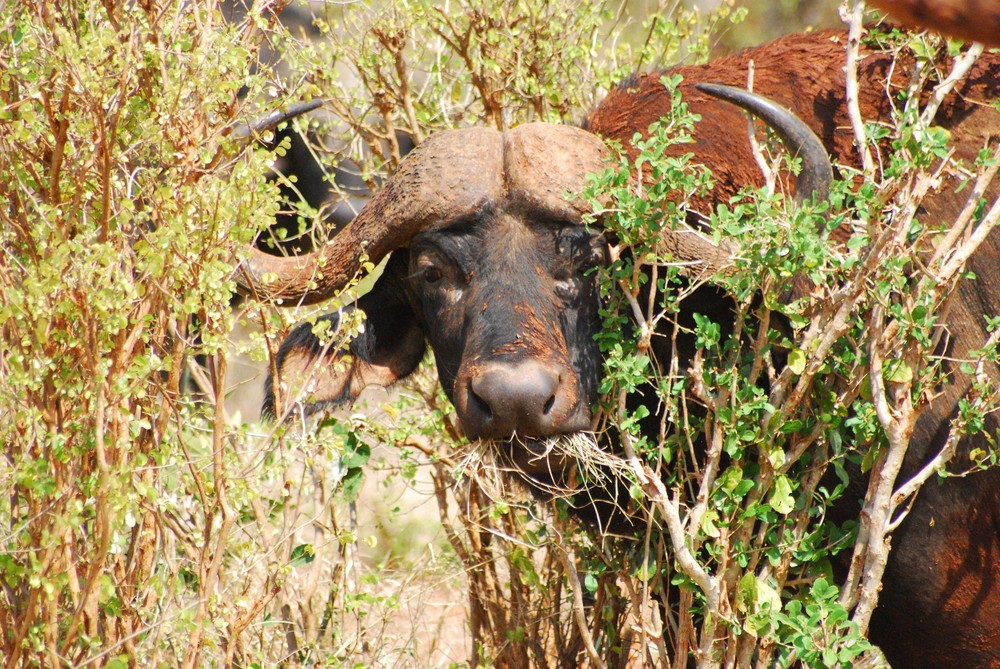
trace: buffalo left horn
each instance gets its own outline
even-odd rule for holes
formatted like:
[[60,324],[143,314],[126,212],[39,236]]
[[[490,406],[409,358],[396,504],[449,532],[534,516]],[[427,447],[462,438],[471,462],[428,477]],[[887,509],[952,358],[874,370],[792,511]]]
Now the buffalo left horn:
[[808,126],[792,112],[769,99],[739,88],[719,84],[699,83],[694,86],[700,91],[736,105],[758,117],[776,132],[791,155],[801,157],[801,170],[796,180],[794,197],[800,204],[811,197],[821,201],[828,198],[833,175],[831,160],[822,142]]
[[[796,180],[794,197],[799,204],[811,197],[821,201],[828,197],[833,175],[830,158],[821,141],[804,122],[788,110],[767,98],[735,87],[707,83],[695,85],[695,89],[732,103],[760,118],[776,132],[790,153],[801,158],[801,170]],[[695,276],[707,276],[726,271],[732,264],[734,249],[724,241],[717,245],[710,238],[687,226],[682,225],[675,229],[663,229],[659,243],[660,250],[685,264],[684,273]]]

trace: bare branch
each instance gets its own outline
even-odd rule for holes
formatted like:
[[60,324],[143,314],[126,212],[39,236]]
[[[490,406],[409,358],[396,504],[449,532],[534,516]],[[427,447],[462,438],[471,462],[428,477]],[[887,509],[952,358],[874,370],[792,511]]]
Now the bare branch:
[[925,106],[920,117],[920,126],[926,128],[932,124],[939,108],[945,98],[964,77],[969,70],[975,63],[983,52],[984,48],[983,44],[978,42],[972,44],[964,54],[955,60],[948,76],[935,87],[930,99]]
[[862,164],[863,170],[867,178],[874,178],[875,174],[874,162],[869,148],[863,119],[860,112],[859,99],[858,64],[861,34],[863,30],[864,2],[860,0],[844,0],[839,7],[840,16],[848,25],[848,35],[847,58],[845,67],[846,81],[846,99],[848,114],[855,137],[855,141]]

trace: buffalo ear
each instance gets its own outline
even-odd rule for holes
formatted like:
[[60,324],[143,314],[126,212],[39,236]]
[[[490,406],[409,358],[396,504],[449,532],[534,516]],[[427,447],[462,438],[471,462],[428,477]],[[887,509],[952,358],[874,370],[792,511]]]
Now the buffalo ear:
[[[273,379],[269,374],[266,384],[262,414],[266,417],[280,416],[289,409],[290,402],[302,402],[307,413],[346,403],[356,398],[365,387],[371,385],[386,387],[414,372],[425,354],[426,346],[422,324],[412,308],[405,289],[406,276],[408,272],[408,251],[399,249],[393,253],[374,287],[353,306],[344,310],[345,314],[356,308],[364,313],[364,330],[350,341],[346,351],[338,346],[324,341],[315,335],[313,324],[307,322],[296,326],[281,345],[276,357],[276,363],[282,406],[276,406]],[[319,318],[330,323],[330,332],[335,332],[339,322],[338,314],[334,313]]]

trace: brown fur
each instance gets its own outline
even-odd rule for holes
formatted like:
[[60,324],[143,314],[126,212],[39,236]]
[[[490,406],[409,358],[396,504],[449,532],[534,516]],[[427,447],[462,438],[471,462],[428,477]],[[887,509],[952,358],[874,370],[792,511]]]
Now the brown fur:
[[982,42],[991,46],[1000,46],[1000,3],[996,0],[870,0],[870,4],[885,12],[890,16],[909,25],[938,32],[943,35]]
[[[718,184],[708,200],[712,202],[724,201],[747,184],[763,184],[744,132],[746,121],[742,111],[695,90],[694,83],[709,82],[746,87],[749,62],[754,61],[754,91],[785,105],[815,131],[837,164],[858,166],[859,162],[846,109],[844,71],[846,37],[843,32],[831,30],[807,35],[792,35],[701,66],[683,66],[669,70],[684,77],[680,92],[692,111],[703,116],[695,131],[695,144],[679,146],[679,151],[694,151],[699,162],[709,165]],[[988,138],[1000,135],[1000,114],[983,109],[1000,96],[1000,54],[985,54],[958,88],[958,97],[943,107],[936,122],[952,131],[961,159],[972,159]],[[585,121],[585,127],[598,135],[619,141],[628,148],[634,133],[644,133],[671,102],[661,83],[661,73],[650,73],[612,91]],[[886,93],[887,84],[894,98],[907,84],[911,62],[904,57],[895,63],[892,54],[863,48],[858,77],[862,83],[859,106],[865,120],[889,119],[894,102]]]

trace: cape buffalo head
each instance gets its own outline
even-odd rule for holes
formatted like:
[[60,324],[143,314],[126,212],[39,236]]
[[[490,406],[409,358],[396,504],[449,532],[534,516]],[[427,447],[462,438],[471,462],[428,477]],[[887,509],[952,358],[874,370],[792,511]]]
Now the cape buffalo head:
[[[538,439],[589,430],[601,372],[601,357],[597,346],[599,295],[595,267],[605,261],[606,245],[600,230],[582,223],[591,208],[571,195],[584,189],[587,174],[602,171],[608,151],[602,139],[579,128],[537,123],[504,132],[479,128],[442,132],[421,143],[353,221],[315,254],[282,258],[256,253],[245,275],[257,293],[294,302],[318,302],[345,286],[361,266],[363,253],[374,263],[393,252],[376,286],[354,306],[365,314],[365,331],[350,342],[348,353],[325,346],[308,323],[298,326],[283,343],[276,360],[283,404],[301,400],[308,411],[352,400],[368,384],[388,385],[415,370],[429,344],[434,352],[441,384],[455,407],[461,427],[468,437],[512,444],[513,463],[527,472],[551,469]],[[822,145],[801,121],[762,97],[726,87],[707,87],[706,92],[730,99],[765,119],[806,165],[796,184],[799,192],[825,191],[832,171]],[[678,231],[663,238],[681,260],[717,267],[726,252],[698,235]],[[281,414],[270,379],[264,411]],[[267,273],[279,278],[270,284],[261,280]]]

